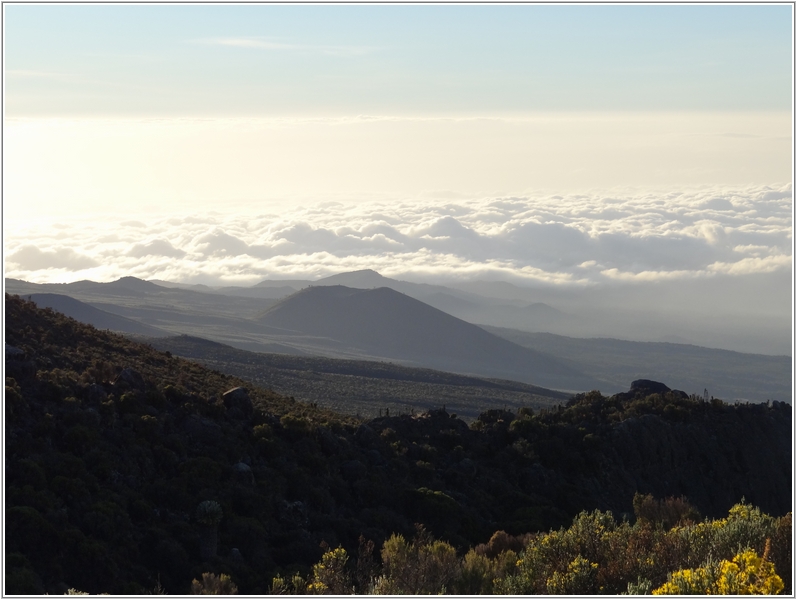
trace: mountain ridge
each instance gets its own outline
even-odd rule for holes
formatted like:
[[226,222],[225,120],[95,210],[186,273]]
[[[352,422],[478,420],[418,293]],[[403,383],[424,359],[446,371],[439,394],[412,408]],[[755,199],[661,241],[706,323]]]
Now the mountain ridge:
[[589,389],[598,383],[597,379],[586,377],[571,365],[540,352],[524,348],[393,289],[384,287],[366,290],[337,286],[313,286],[289,296],[263,312],[257,319],[258,323],[307,335],[332,338],[357,347],[378,352],[384,357],[416,362],[449,371],[477,373],[481,375],[515,379],[549,388],[570,390]]
[[51,308],[79,321],[89,324],[99,329],[107,329],[127,333],[154,336],[167,336],[171,334],[162,329],[145,324],[95,307],[66,295],[49,293],[35,293],[21,296],[32,301],[42,308]]
[[[596,338],[586,335],[571,337],[544,332],[530,332],[517,329],[496,328],[483,322],[464,319],[519,345],[549,354],[575,365],[576,370],[601,381],[584,387],[619,393],[630,379],[646,377],[673,382],[678,388],[702,395],[704,388],[717,397],[755,401],[778,400],[792,402],[791,363],[788,357],[757,354],[682,344],[668,346],[658,342],[640,342],[609,338]],[[163,329],[174,335],[185,334],[211,339],[242,349],[259,352],[271,352],[356,360],[386,360],[404,362],[375,351],[360,350],[328,338],[320,338],[267,328],[252,319],[278,301],[274,299],[229,296],[218,292],[152,287],[147,291],[135,291],[116,282],[100,283],[84,281],[67,284],[37,284],[6,278],[6,290],[16,294],[49,293],[66,294],[99,309],[151,326]],[[459,369],[452,363],[427,365],[411,360],[404,364],[454,371]],[[455,300],[453,296],[437,303],[432,293],[431,304],[447,313],[445,302]],[[505,371],[488,375],[504,379],[518,379],[516,372],[509,373]],[[526,307],[515,306],[511,310],[537,310]],[[485,376],[470,368],[469,373]],[[461,307],[466,301],[456,301]]]

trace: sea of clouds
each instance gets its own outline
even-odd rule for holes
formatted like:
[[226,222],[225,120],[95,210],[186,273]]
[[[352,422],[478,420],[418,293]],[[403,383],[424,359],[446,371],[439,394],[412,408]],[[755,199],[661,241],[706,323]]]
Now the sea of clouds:
[[741,275],[792,269],[792,189],[790,184],[741,188],[710,187],[680,191],[471,198],[438,195],[368,202],[325,202],[272,211],[253,206],[252,210],[167,216],[130,213],[114,220],[81,215],[71,219],[40,219],[6,225],[4,234],[5,276],[36,282],[109,281],[124,276],[214,285],[252,285],[264,279],[300,278],[309,279],[368,267],[390,277],[421,281],[442,281],[490,277],[522,283],[583,285],[618,282],[709,277],[719,274]]

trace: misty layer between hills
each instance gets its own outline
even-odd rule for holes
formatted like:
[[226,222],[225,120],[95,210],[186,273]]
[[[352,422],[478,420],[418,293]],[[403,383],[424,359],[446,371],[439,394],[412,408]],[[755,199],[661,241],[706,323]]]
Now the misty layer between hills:
[[[526,331],[473,325],[437,309],[432,304],[455,314],[476,305],[482,312],[493,306],[499,311],[513,308],[504,300],[448,287],[397,281],[367,270],[341,274],[313,282],[302,280],[265,281],[251,288],[213,288],[163,282],[146,282],[129,276],[108,284],[85,281],[68,284],[36,284],[6,279],[7,292],[25,295],[50,294],[34,300],[95,326],[150,337],[184,334],[221,342],[242,350],[334,359],[391,361],[409,366],[439,369],[481,377],[510,379],[548,388],[572,391],[596,389],[611,393],[625,389],[630,381],[641,377],[669,381],[674,388],[701,395],[706,388],[714,396],[729,399],[791,401],[790,357],[745,354],[674,343],[648,343],[570,338],[548,333],[536,333],[533,321]],[[543,302],[534,302],[514,306],[515,310],[537,315],[540,323],[580,318]],[[488,290],[495,294],[518,294],[519,288],[498,282]],[[90,305],[83,308],[69,300],[58,303],[53,293],[70,296]],[[313,401],[299,386],[282,392]],[[284,293],[303,290],[285,298]]]

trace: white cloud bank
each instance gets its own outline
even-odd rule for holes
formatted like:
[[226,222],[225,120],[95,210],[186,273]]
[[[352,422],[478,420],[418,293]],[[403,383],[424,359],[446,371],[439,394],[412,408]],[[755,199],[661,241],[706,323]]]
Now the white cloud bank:
[[583,285],[629,281],[678,280],[790,270],[792,263],[792,188],[788,185],[732,189],[717,187],[659,193],[645,193],[466,198],[436,195],[362,203],[327,202],[272,214],[215,212],[166,218],[137,213],[125,219],[66,220],[60,219],[30,221],[5,231],[5,276],[40,282],[65,282],[83,279],[109,281],[124,275],[211,284],[253,284],[265,278],[313,278],[349,270],[372,268],[387,276],[419,280],[443,280],[486,277],[533,283]]

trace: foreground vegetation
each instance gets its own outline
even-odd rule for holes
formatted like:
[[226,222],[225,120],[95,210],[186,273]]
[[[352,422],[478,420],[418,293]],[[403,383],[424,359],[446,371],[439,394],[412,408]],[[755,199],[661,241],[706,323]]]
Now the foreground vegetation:
[[[69,589],[117,594],[229,592],[263,594],[271,592],[452,593],[615,593],[675,586],[777,591],[776,573],[789,593],[790,573],[791,408],[785,404],[731,406],[719,401],[705,403],[647,381],[609,399],[596,392],[577,396],[555,410],[487,410],[469,425],[444,410],[363,420],[292,400],[226,375],[6,296],[5,485],[5,594],[66,593]],[[684,495],[692,502],[654,500]]]
[[394,534],[382,545],[380,569],[371,557],[372,546],[361,546],[355,563],[343,548],[326,551],[306,580],[298,573],[289,578],[275,577],[271,588],[273,593],[388,594],[557,594],[576,595],[599,594],[777,594],[791,589],[791,514],[781,518],[769,517],[747,503],[733,506],[727,518],[694,522],[696,510],[682,499],[656,500],[638,495],[635,499],[636,523],[617,522],[610,512],[581,512],[569,527],[546,533],[511,536],[500,530],[485,544],[480,544],[460,557],[452,545],[434,538],[420,526],[412,540]]

